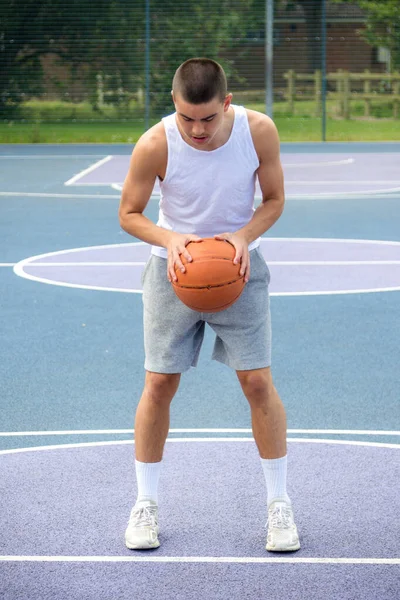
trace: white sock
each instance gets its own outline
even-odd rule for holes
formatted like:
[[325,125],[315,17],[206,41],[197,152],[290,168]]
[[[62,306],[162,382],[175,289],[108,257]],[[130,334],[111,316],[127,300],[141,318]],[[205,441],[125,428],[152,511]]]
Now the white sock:
[[138,493],[136,503],[149,500],[158,503],[158,486],[161,467],[161,462],[151,463],[146,463],[135,460],[135,465]]
[[267,505],[269,506],[273,500],[280,499],[290,503],[290,499],[286,490],[287,468],[287,456],[276,459],[265,459],[261,458],[261,461],[267,488]]

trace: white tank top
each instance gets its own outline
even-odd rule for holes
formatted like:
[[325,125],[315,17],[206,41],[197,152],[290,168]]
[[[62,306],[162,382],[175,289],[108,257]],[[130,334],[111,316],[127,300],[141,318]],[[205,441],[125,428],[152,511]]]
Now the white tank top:
[[[235,113],[234,123],[229,139],[223,146],[211,151],[197,150],[184,141],[178,129],[175,113],[162,119],[166,133],[168,148],[168,162],[164,180],[160,182],[160,194],[158,226],[181,233],[193,233],[203,237],[212,237],[216,234],[235,231],[246,225],[253,216],[256,175],[259,163],[251,135],[245,107],[232,105]],[[161,257],[167,258],[167,251],[164,247],[152,246],[152,253]],[[259,238],[249,245],[250,250],[259,245]]]

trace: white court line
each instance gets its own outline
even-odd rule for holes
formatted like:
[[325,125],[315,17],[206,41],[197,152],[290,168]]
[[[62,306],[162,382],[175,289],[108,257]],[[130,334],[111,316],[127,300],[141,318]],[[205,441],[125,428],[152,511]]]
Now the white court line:
[[18,197],[25,196],[23,197],[56,198],[85,198],[96,199],[100,198],[107,199],[120,199],[120,196],[107,194],[87,194],[53,193],[45,193],[23,192],[0,192],[0,197]]
[[[348,266],[393,265],[400,265],[400,260],[378,260],[356,261],[327,261],[321,260],[319,261],[268,261],[268,266]],[[146,264],[146,262],[128,262],[130,261],[112,262],[103,261],[101,262],[39,262],[25,265],[27,267],[52,267],[67,266],[71,267],[88,266],[100,267],[111,266],[141,266]]]
[[[108,435],[119,434],[133,434],[135,429],[101,429],[97,430],[55,430],[0,432],[0,437],[15,437],[61,435],[95,435],[104,434]],[[392,430],[361,430],[339,429],[287,429],[287,434],[308,434],[341,435],[381,436],[400,436],[400,431]],[[252,428],[171,428],[168,433],[252,433]]]
[[316,162],[292,163],[285,163],[284,154],[281,155],[282,163],[282,167],[297,167],[302,168],[307,167],[317,167],[334,166],[338,166],[342,165],[351,164],[355,162],[354,158],[343,159],[334,161]]
[[400,180],[348,180],[348,181],[338,179],[333,181],[327,180],[295,180],[291,181],[289,180],[285,180],[285,183],[300,185],[340,185],[347,184],[362,185],[366,184],[371,185],[389,184],[400,185]]
[[11,267],[15,266],[15,263],[0,263],[0,267]]
[[[37,446],[0,450],[0,455],[18,454],[22,453],[47,451],[65,449],[77,449],[93,447],[113,446],[124,445],[134,445],[134,440],[119,440],[117,441],[107,441],[63,444],[55,445]],[[400,450],[400,444],[344,440],[339,440],[312,438],[287,438],[288,443],[320,444],[370,447]],[[220,437],[215,437],[205,438],[199,437],[193,438],[185,437],[183,438],[167,438],[166,443],[244,443],[255,443],[253,437],[244,437],[238,438],[228,437],[224,438]]]
[[197,556],[83,556],[51,556],[45,555],[41,556],[23,555],[0,555],[0,562],[46,562],[53,563],[60,562],[71,563],[75,562],[84,563],[90,562],[111,563],[200,563],[257,564],[276,564],[280,563],[289,564],[358,565],[400,565],[400,558],[368,558],[318,557],[285,557],[281,556],[271,557],[239,557],[231,556],[227,557]]
[[[126,262],[109,262],[103,261],[105,262],[51,262],[47,263],[45,262],[29,264],[25,265],[27,267],[39,267],[43,266],[48,267],[58,267],[62,266],[75,267],[85,266],[95,267],[118,266],[116,267],[125,266],[142,266],[146,264],[146,261]],[[400,264],[400,261],[397,262]]]
[[39,159],[71,159],[94,158],[104,157],[104,154],[84,155],[79,155],[72,154],[68,155],[0,155],[0,159],[34,159],[32,160]]
[[[128,243],[124,243],[84,247],[68,249],[29,257],[17,263],[14,267],[14,272],[16,275],[29,280],[55,286],[98,291],[141,294],[143,289],[131,289],[89,285],[54,281],[55,280],[42,277],[37,277],[26,272],[23,268],[32,266],[33,261],[51,256],[63,255],[71,253],[97,249],[146,245],[145,242],[132,242]],[[392,246],[396,247],[400,246],[400,242],[396,241],[335,238],[285,238],[261,237],[261,243],[268,243],[268,241],[288,242],[315,243],[364,244],[384,246]],[[369,288],[350,290],[311,291],[303,292],[271,292],[270,296],[278,296],[276,297],[338,295],[368,293],[376,293],[398,291],[400,290],[399,285],[394,287],[378,288]]]
[[91,166],[77,174],[67,181],[64,185],[68,186],[73,184],[81,178],[86,175],[92,172],[107,162],[108,162],[114,157],[111,155],[109,155],[93,164]]

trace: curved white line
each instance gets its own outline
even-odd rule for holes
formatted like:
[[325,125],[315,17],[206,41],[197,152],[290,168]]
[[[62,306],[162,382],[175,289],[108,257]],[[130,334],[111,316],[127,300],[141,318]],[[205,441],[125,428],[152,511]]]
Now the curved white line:
[[[95,435],[104,434],[110,435],[119,434],[134,434],[134,428],[128,429],[70,430],[52,430],[28,431],[0,432],[0,437],[14,437],[37,436]],[[350,435],[373,436],[400,436],[400,431],[392,430],[361,430],[339,429],[287,429],[287,433],[291,434],[295,433],[299,434]],[[252,428],[171,428],[168,433],[252,433]]]
[[[112,440],[114,441],[91,442],[51,445],[9,449],[0,451],[0,455],[4,455],[55,450],[64,449],[126,445],[134,445],[134,440]],[[383,448],[400,450],[400,444],[346,440],[337,440],[313,438],[289,438],[286,439],[290,443],[302,443],[357,446]],[[231,442],[236,443],[250,442],[255,443],[253,437],[244,437],[240,438],[228,437],[215,437],[193,438],[186,437],[182,438],[167,438],[166,443],[227,443]]]
[[[96,286],[63,282],[58,282],[47,278],[35,276],[24,271],[24,267],[29,266],[33,266],[37,267],[41,264],[32,265],[33,262],[44,258],[74,253],[99,249],[109,249],[117,247],[140,246],[147,246],[150,253],[150,245],[142,241],[134,242],[84,247],[69,249],[46,253],[26,258],[16,264],[13,269],[16,275],[29,280],[56,286],[99,291],[142,294],[142,289],[111,288],[106,286]],[[282,238],[262,237],[260,241],[261,245],[270,241],[288,242],[315,243],[363,244],[392,246],[396,247],[400,246],[400,242],[396,241],[375,240],[332,238]],[[392,292],[400,290],[400,286],[393,287],[349,290],[344,290],[293,292],[270,292],[270,296],[278,297],[283,296],[339,295],[348,294]]]

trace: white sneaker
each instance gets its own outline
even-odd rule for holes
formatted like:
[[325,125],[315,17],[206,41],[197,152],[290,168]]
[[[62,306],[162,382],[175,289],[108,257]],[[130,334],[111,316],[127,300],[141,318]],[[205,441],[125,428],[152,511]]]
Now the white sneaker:
[[159,529],[158,524],[158,507],[156,503],[151,501],[143,501],[135,505],[131,512],[127,528],[125,534],[125,542],[128,549],[142,550],[147,549],[158,548],[160,545],[158,538]]
[[268,528],[266,549],[269,551],[282,552],[294,551],[300,548],[299,538],[296,526],[294,520],[293,512],[290,504],[283,500],[275,500],[270,505],[268,511]]

